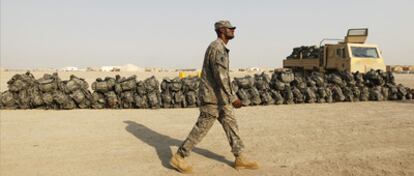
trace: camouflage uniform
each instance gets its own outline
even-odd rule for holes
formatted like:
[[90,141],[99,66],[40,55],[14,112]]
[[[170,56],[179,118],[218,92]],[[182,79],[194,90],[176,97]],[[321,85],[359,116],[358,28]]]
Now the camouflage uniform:
[[240,138],[237,124],[231,103],[237,99],[231,87],[229,72],[229,51],[226,47],[224,42],[220,39],[217,39],[210,44],[206,52],[201,76],[199,92],[200,101],[201,105],[199,118],[185,141],[182,144],[177,151],[183,158],[189,155],[193,147],[200,142],[207,133],[217,119],[221,124],[226,134],[228,140],[232,149],[232,153],[236,156],[240,155],[244,147],[242,140]]

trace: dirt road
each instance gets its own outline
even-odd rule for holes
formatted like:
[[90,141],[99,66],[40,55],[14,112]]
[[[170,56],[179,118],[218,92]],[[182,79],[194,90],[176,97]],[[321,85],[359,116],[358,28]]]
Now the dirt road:
[[[216,123],[206,137],[197,147],[189,158],[195,169],[195,175],[414,175],[414,102],[377,102],[293,105],[248,107],[236,111],[242,138],[246,145],[246,153],[250,158],[260,161],[261,169],[257,171],[242,171],[238,172],[231,167],[233,157],[220,124]],[[120,175],[124,176],[135,175],[180,175],[168,166],[169,158],[191,129],[198,115],[198,109],[165,109],[161,110],[81,110],[59,111],[31,110],[0,110],[0,176],[27,176],[34,175],[49,176],[86,175],[109,176]]]

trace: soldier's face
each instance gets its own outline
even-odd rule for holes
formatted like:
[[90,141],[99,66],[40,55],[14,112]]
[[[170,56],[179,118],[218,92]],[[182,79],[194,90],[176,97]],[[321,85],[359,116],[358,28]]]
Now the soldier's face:
[[234,37],[235,28],[225,28],[225,35],[227,39],[233,39]]

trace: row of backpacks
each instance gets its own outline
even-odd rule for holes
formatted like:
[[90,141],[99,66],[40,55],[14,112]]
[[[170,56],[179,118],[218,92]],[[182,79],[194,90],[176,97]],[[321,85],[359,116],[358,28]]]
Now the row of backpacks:
[[[143,80],[138,80],[136,76],[124,77],[117,75],[113,77],[97,78],[91,85],[91,92],[88,84],[85,80],[74,75],[70,76],[69,80],[61,80],[57,73],[45,74],[37,80],[29,71],[23,74],[16,74],[7,82],[8,89],[0,94],[0,108],[7,109],[101,109],[107,108],[114,109],[132,109],[184,108],[197,107],[201,105],[198,95],[199,77],[173,78],[165,78],[160,82],[153,76]],[[232,85],[234,91],[244,106],[304,103],[326,103],[339,102],[399,100],[412,99],[414,94],[414,90],[400,84],[396,84],[394,76],[391,72],[386,72],[379,70],[372,70],[364,74],[362,73],[336,72],[325,74],[318,72],[292,72],[288,70],[275,70],[270,76],[264,73],[233,78]]]
[[37,79],[29,72],[25,72],[27,73],[14,75],[7,83],[8,89],[0,94],[0,108],[5,109],[87,109],[101,109],[105,108],[116,109],[123,109],[138,108],[138,109],[177,108],[196,107],[200,105],[198,98],[198,92],[199,78],[195,77],[189,77],[181,79],[177,78],[172,79],[164,78],[161,83],[153,76],[143,80],[137,80],[136,75],[128,77],[122,77],[118,75],[114,77],[97,78],[91,85],[92,92],[89,88],[89,84],[85,80],[74,75],[70,76],[69,80],[61,80],[57,73],[49,74],[44,74],[41,78]]
[[279,104],[310,103],[321,103],[367,101],[402,100],[412,99],[414,94],[414,90],[397,83],[396,85],[394,75],[390,72],[384,72],[380,70],[371,70],[365,74],[357,72],[355,73],[345,72],[335,72],[324,74],[320,72],[292,72],[288,70],[282,70],[278,71],[274,71],[270,77],[267,73],[256,74],[253,76],[248,75],[243,77],[233,79],[233,86],[238,97],[244,106]]

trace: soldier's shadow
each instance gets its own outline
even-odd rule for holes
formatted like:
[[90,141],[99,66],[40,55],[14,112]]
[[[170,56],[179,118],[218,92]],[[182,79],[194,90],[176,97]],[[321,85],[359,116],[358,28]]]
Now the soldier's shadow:
[[[174,169],[170,166],[169,161],[172,156],[172,153],[170,147],[173,146],[177,146],[181,145],[182,141],[170,137],[159,133],[141,124],[129,120],[123,122],[127,124],[125,129],[137,138],[151,146],[155,148],[157,154],[163,166],[170,169]],[[226,164],[230,166],[232,165],[232,162],[228,160],[223,156],[217,154],[205,149],[194,147],[193,152],[197,153],[204,156]]]

